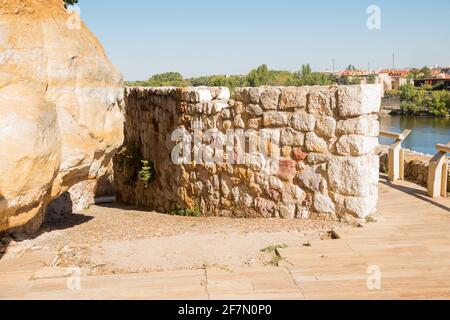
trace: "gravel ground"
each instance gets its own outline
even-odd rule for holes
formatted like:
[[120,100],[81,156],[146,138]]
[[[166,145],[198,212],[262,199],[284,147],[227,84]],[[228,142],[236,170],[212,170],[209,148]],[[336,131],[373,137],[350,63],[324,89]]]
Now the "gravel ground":
[[3,238],[3,242],[7,245],[3,259],[18,257],[31,251],[46,251],[57,252],[53,266],[68,267],[81,267],[94,274],[128,273],[171,270],[198,269],[206,266],[229,270],[234,267],[270,265],[277,265],[277,258],[273,250],[261,251],[269,246],[301,246],[309,241],[328,237],[328,231],[344,228],[351,226],[335,222],[304,220],[258,219],[202,218],[177,217],[150,212],[139,211],[131,207],[119,205],[94,206],[81,214],[75,214],[62,220],[47,222],[39,235],[31,238],[16,234],[13,238]]

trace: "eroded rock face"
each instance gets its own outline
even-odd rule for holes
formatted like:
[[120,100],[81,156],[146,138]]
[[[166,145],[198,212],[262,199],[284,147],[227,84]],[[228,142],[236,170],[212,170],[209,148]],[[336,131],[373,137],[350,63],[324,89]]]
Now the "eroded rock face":
[[82,23],[78,25],[69,22],[71,17],[64,9],[61,0],[2,0],[0,13],[0,230],[27,225],[27,231],[35,231],[40,225],[47,205],[75,185],[85,181],[95,181],[107,173],[112,156],[123,140],[123,116],[122,111],[123,83],[121,74],[109,61],[100,43]]

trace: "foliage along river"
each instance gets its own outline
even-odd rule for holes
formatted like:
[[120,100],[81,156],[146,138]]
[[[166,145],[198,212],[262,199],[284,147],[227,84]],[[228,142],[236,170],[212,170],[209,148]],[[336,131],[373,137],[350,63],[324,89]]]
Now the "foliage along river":
[[[381,130],[386,130],[396,132],[401,132],[406,129],[414,130],[409,137],[405,141],[402,146],[406,149],[414,150],[421,153],[435,155],[437,152],[435,148],[436,144],[446,144],[450,142],[450,118],[419,117],[396,115],[380,115],[380,122]],[[394,141],[392,139],[380,138],[380,143],[388,145]]]

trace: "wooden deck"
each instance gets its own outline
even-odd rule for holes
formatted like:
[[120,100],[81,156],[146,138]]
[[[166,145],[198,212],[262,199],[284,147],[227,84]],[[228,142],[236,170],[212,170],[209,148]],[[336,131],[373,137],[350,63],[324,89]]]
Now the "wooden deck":
[[450,299],[450,199],[431,199],[426,196],[426,190],[410,183],[403,182],[392,185],[383,178],[380,185],[379,221],[369,223],[362,228],[339,233],[340,239],[314,242],[309,246],[285,249],[279,252],[284,259],[279,268],[247,268],[231,272],[212,270],[202,270],[128,275],[81,277],[81,290],[68,290],[71,279],[65,277],[64,270],[42,267],[51,261],[52,257],[28,257],[29,261],[18,266],[0,261],[0,299]]

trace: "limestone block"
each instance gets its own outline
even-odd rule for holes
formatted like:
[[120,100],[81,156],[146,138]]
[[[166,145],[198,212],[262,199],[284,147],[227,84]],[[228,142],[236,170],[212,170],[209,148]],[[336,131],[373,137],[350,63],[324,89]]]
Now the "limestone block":
[[327,116],[333,116],[334,110],[336,108],[336,104],[333,92],[335,89],[324,87],[316,86],[310,88],[309,93],[309,98],[307,110],[309,113],[318,115]]
[[377,211],[377,205],[379,197],[377,193],[373,195],[364,197],[349,197],[338,195],[334,195],[334,197],[336,204],[340,209],[340,214],[349,214],[359,218],[363,219],[373,214]]
[[298,111],[296,112],[295,112],[292,118],[292,127],[297,130],[306,132],[310,132],[314,131],[316,123],[316,119],[313,115],[309,114],[304,111]]
[[279,209],[279,214],[282,219],[291,219],[295,218],[296,212],[296,205],[291,203],[286,203],[288,204],[280,204]]
[[379,146],[379,140],[375,137],[369,137],[358,135],[346,135],[341,137],[336,145],[336,149],[339,155],[350,156],[358,156],[374,152],[375,148]]
[[335,212],[335,206],[331,198],[327,195],[321,194],[323,193],[316,192],[314,196],[313,203],[314,208],[317,212],[331,214]]
[[292,109],[297,109],[306,108],[307,104],[307,96],[309,91],[308,87],[302,87],[298,88],[290,88],[282,89],[280,98],[279,103],[279,110]]
[[372,195],[376,193],[379,176],[379,157],[373,154],[357,157],[335,157],[329,161],[328,173],[329,181],[331,190],[342,195],[351,196],[357,196],[364,197]]
[[326,141],[318,136],[313,132],[310,132],[306,134],[305,139],[305,149],[310,152],[324,153],[328,152],[328,145]]
[[365,115],[360,117],[344,120],[338,121],[337,126],[337,133],[342,135],[347,134],[356,134],[366,136],[375,137],[379,136],[380,129],[379,125],[378,116],[374,115]]
[[305,138],[305,134],[301,132],[296,131],[291,128],[284,128],[286,129],[282,129],[281,134],[281,140],[280,140],[283,145],[290,146],[300,147],[304,145]]
[[264,88],[262,92],[260,97],[260,101],[261,107],[265,110],[277,110],[278,108],[279,99],[280,95],[280,90],[275,88]]
[[335,119],[331,117],[323,117],[319,119],[318,119],[316,123],[316,133],[320,136],[328,139],[334,137],[336,129],[337,123]]
[[286,126],[289,124],[290,120],[291,117],[289,113],[274,111],[269,111],[264,113],[263,122],[266,127],[281,127]]
[[345,86],[340,86],[338,89],[338,104],[340,117],[349,117],[370,114],[379,112],[381,107],[381,89],[379,84],[372,85]]
[[246,111],[249,115],[256,116],[262,116],[264,113],[263,109],[257,104],[250,104],[246,106]]

